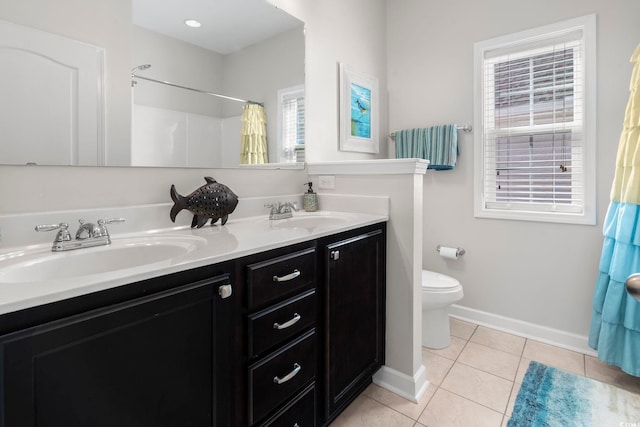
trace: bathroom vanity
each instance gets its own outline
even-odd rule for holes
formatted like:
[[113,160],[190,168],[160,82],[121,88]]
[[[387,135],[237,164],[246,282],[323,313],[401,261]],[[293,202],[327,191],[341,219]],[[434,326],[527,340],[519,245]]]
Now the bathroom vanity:
[[[232,235],[237,227],[234,249],[214,255],[190,255],[190,259],[148,273],[146,278],[127,282],[121,277],[103,289],[0,314],[0,425],[7,427],[50,426],[254,426],[320,426],[329,424],[371,381],[371,377],[384,362],[386,217],[369,218],[336,227],[302,227],[303,221],[293,227],[281,229],[275,222],[263,227],[262,237],[246,223],[229,224],[224,228]],[[208,248],[222,240],[213,227],[201,231],[185,230],[205,237]],[[242,233],[254,233],[254,243],[262,238],[269,244],[244,245]]]

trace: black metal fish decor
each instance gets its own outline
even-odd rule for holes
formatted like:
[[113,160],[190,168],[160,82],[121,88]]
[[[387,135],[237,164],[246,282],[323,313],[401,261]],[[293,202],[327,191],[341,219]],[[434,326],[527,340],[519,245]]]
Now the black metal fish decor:
[[173,223],[177,215],[181,210],[186,209],[190,211],[194,214],[191,227],[202,228],[211,218],[211,225],[215,224],[221,217],[221,224],[224,226],[228,219],[228,215],[234,211],[238,203],[238,196],[225,185],[220,183],[210,177],[205,177],[206,184],[200,187],[187,196],[180,195],[176,190],[175,185],[171,185],[170,194],[174,204],[170,212],[170,217]]

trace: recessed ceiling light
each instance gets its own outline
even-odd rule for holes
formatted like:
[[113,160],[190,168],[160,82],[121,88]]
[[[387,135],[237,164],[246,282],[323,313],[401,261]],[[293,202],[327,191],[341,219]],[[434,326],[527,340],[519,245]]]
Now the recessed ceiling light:
[[199,21],[191,19],[189,19],[184,21],[186,25],[190,27],[197,28],[201,27],[202,24]]

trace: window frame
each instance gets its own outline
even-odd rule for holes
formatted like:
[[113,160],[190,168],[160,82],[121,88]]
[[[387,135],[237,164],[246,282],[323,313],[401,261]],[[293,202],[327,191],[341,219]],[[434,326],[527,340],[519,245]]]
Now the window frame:
[[[474,44],[474,145],[474,217],[485,218],[596,225],[595,117],[596,74],[596,15],[592,14],[540,27],[479,42]],[[489,165],[485,157],[487,135],[499,136],[500,132],[485,125],[486,112],[495,110],[485,110],[487,99],[484,94],[493,92],[485,88],[486,84],[494,79],[485,77],[485,64],[490,58],[509,54],[515,57],[525,53],[524,57],[535,57],[534,51],[539,48],[543,52],[579,31],[584,58],[582,68],[576,71],[581,77],[575,89],[581,93],[581,115],[572,125],[565,127],[581,137],[580,151],[582,168],[581,172],[572,174],[572,179],[580,179],[583,190],[582,206],[538,203],[539,204],[498,202],[485,192],[487,185],[495,184],[496,178],[487,178],[486,171],[496,170],[484,167]],[[546,125],[530,125],[521,129],[528,135],[542,134]]]
[[[284,119],[285,121],[284,112],[284,102],[293,98],[305,98],[305,85],[297,85],[278,90],[277,94],[278,100],[278,134],[277,143],[278,161],[284,163],[293,163],[284,157],[284,147],[285,129]],[[296,144],[295,150],[305,150],[305,143],[301,144]],[[306,105],[305,107],[305,118],[306,116]]]

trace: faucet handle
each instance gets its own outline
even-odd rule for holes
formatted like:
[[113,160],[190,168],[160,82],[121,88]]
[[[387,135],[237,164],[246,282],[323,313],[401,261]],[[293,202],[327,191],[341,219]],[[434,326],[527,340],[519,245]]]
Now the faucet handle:
[[116,223],[120,223],[125,222],[125,219],[123,218],[110,218],[108,219],[98,219],[98,221],[97,221],[99,225],[109,224]]
[[286,202],[285,206],[289,209],[294,209],[292,210],[297,211],[299,210],[296,202]]
[[71,235],[68,229],[68,224],[63,222],[58,224],[50,224],[38,225],[35,227],[35,231],[40,232],[48,231],[52,231],[58,229],[59,230],[54,240],[54,243],[62,242],[71,240]]
[[68,224],[66,223],[60,223],[58,224],[50,224],[38,225],[35,227],[35,231],[39,232],[50,231],[58,229],[68,229]]
[[274,203],[265,204],[264,207],[267,208],[271,209],[271,214],[274,214],[279,212],[280,207],[280,203],[278,202]]
[[108,219],[98,219],[97,223],[98,225],[96,229],[96,233],[95,237],[104,236],[109,236],[108,229],[106,228],[106,224],[118,223],[125,222],[125,218],[110,218]]

